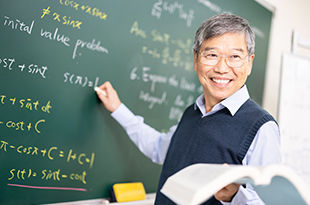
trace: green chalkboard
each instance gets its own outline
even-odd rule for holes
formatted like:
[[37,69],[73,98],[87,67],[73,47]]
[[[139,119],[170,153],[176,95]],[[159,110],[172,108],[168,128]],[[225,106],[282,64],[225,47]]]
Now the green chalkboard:
[[139,152],[120,126],[110,116],[98,99],[93,88],[108,80],[112,82],[122,100],[134,113],[144,116],[146,122],[161,131],[167,131],[169,127],[177,123],[183,111],[202,91],[192,66],[192,43],[195,32],[203,20],[218,13],[229,11],[247,18],[257,34],[256,56],[252,75],[247,82],[251,95],[258,103],[262,102],[265,69],[272,13],[254,1],[244,0],[218,1],[204,0],[191,1],[179,0],[134,0],[130,1],[110,0],[94,0],[90,1],[70,0],[44,0],[38,1],[2,0],[0,4],[0,185],[0,204],[29,204],[50,203],[108,197],[112,183],[138,181],[144,183],[147,192],[155,192],[161,168]]

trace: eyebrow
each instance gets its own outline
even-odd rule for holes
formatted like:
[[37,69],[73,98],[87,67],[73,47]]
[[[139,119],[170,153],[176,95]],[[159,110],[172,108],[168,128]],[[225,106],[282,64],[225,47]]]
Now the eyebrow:
[[[205,47],[202,51],[216,50],[219,48],[216,47]],[[245,53],[245,50],[241,48],[232,48],[231,50],[239,51],[243,53],[244,51]]]

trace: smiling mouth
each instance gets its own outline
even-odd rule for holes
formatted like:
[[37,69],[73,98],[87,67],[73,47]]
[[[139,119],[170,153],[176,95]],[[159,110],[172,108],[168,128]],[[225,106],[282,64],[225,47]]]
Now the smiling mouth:
[[210,79],[218,85],[223,86],[224,86],[230,83],[232,81],[228,79],[220,79],[212,78]]

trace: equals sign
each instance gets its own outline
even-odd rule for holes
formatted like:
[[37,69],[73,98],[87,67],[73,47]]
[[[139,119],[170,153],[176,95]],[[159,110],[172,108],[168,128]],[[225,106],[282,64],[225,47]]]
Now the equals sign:
[[62,151],[59,152],[59,157],[64,157],[64,152]]

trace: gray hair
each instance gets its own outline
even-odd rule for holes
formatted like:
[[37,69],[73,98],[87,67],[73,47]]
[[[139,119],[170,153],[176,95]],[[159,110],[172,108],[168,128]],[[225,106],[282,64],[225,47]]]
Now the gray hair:
[[245,34],[248,52],[250,57],[250,55],[254,54],[255,46],[255,35],[250,26],[249,25],[247,20],[241,17],[228,13],[222,13],[224,14],[217,15],[210,18],[203,22],[201,26],[198,29],[196,33],[195,40],[193,46],[194,51],[198,54],[203,41],[207,40],[213,37],[219,36],[229,32],[242,32]]

